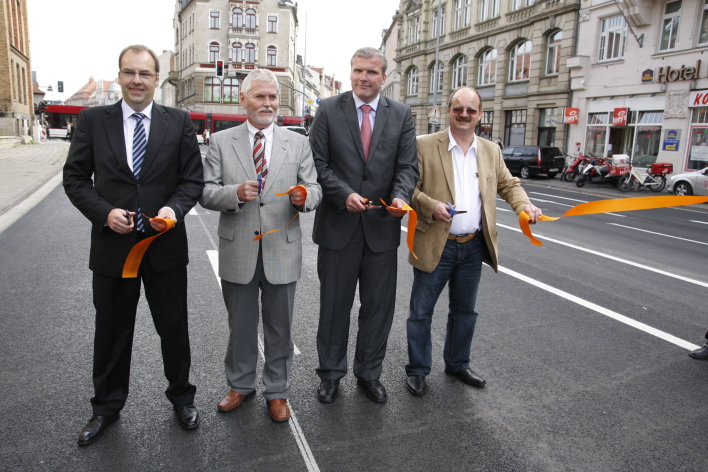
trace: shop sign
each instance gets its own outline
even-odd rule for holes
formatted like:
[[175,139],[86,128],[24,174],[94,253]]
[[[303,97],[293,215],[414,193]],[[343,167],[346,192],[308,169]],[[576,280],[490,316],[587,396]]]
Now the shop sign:
[[693,80],[708,77],[708,71],[706,71],[706,75],[701,76],[701,60],[697,60],[694,66],[690,66],[682,65],[678,68],[669,66],[659,67],[655,69],[647,69],[642,72],[641,79],[641,83],[650,83],[654,82],[661,83],[673,82],[687,80]]
[[613,126],[627,126],[628,120],[629,108],[615,108],[613,114]]
[[650,83],[654,81],[654,70],[652,69],[647,69],[642,72],[642,83]]
[[662,150],[666,151],[670,151],[677,152],[679,147],[680,141],[681,129],[668,129],[664,131],[664,138],[662,148]]
[[565,107],[564,111],[563,124],[579,124],[579,109],[577,108]]
[[698,90],[696,91],[691,91],[689,95],[689,101],[688,107],[708,107],[708,90]]

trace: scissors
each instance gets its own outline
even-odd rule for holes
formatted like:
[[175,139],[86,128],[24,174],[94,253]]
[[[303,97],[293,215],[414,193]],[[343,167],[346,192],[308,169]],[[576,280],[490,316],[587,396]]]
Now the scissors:
[[467,211],[465,210],[460,211],[456,210],[450,202],[446,202],[449,208],[447,210],[450,215],[454,217],[456,214],[460,214],[467,213]]
[[374,204],[367,198],[365,198],[365,200],[363,203],[363,204],[366,208],[366,210],[371,209],[383,208],[381,207],[383,206]]
[[263,186],[263,179],[261,174],[259,173],[257,177],[258,185],[258,194],[260,197]]

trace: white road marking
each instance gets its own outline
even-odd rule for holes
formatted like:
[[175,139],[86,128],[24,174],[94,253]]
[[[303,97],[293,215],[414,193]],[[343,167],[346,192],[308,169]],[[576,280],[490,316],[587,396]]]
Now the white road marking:
[[549,292],[592,310],[647,333],[688,350],[694,350],[701,347],[640,322],[598,305],[546,284],[504,267],[498,266],[499,271],[506,274],[528,283],[533,286]]
[[[309,472],[319,472],[320,470],[312,453],[304,434],[301,429],[295,413],[288,399],[288,404],[291,410],[291,417],[289,422],[289,426],[299,448]],[[212,266],[215,275],[219,283],[221,289],[221,280],[218,274],[218,252],[215,250],[207,250],[207,255]],[[259,336],[258,341],[259,353],[265,361],[262,341]],[[301,354],[294,343],[293,344],[295,354]]]
[[573,201],[581,203],[586,203],[589,201],[565,197],[562,197],[554,195],[537,192],[528,192],[532,194],[544,196],[551,197],[558,199]]
[[[598,256],[619,262],[653,272],[687,282],[708,288],[708,283],[676,274],[651,267],[604,253],[592,250],[581,246],[577,246],[566,242],[543,236],[537,233],[533,233],[536,238],[562,245]],[[497,223],[497,226],[517,232],[521,232],[521,230],[517,228]]]
[[535,201],[541,202],[552,203],[558,205],[568,207],[572,207],[576,205],[573,205],[567,204],[556,202],[556,201],[541,199],[534,197],[530,198]]
[[26,198],[16,206],[12,208],[0,216],[0,233],[3,232],[39,203],[61,183],[63,179],[63,175],[62,172],[58,172],[55,176],[36,191]]
[[641,229],[614,223],[606,223],[608,224],[617,226],[629,229],[647,233],[666,237],[694,243],[704,245],[708,245],[708,243],[687,239],[679,237],[651,231]]
[[708,222],[693,220],[688,220],[691,222],[702,224],[704,224],[708,225]]

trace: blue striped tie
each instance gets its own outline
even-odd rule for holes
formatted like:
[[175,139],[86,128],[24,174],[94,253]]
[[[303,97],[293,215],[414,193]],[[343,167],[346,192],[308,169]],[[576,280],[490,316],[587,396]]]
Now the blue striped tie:
[[[147,140],[145,128],[142,120],[147,116],[141,113],[134,113],[132,116],[136,121],[133,140],[133,172],[136,178],[139,180],[141,168],[143,162],[147,144]],[[144,226],[140,206],[138,206],[136,217],[136,222],[137,230],[144,233]]]

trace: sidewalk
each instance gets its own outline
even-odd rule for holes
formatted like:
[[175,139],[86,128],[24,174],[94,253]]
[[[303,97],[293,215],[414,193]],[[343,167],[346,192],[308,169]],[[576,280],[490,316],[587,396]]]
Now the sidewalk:
[[0,149],[0,216],[21,204],[32,194],[60,172],[66,159],[70,143],[59,139],[38,144],[22,145],[9,149]]

